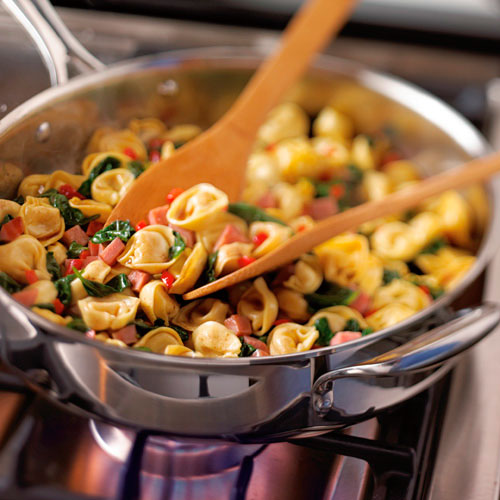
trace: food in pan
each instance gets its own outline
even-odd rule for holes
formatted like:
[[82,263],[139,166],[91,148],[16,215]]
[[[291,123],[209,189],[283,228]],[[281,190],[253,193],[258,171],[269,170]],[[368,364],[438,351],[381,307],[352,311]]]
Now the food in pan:
[[367,200],[376,200],[422,178],[415,164],[397,151],[387,130],[371,136],[356,134],[350,118],[327,106],[311,121],[301,108],[290,102],[277,107],[259,131],[254,152],[249,159],[246,186],[241,202],[229,203],[226,194],[210,184],[199,184],[186,190],[174,189],[166,195],[165,205],[150,210],[147,218],[134,227],[127,221],[116,221],[105,227],[108,215],[133,182],[150,165],[173,154],[174,150],[201,132],[194,124],[168,128],[158,119],[135,119],[123,131],[104,127],[93,134],[79,175],[58,171],[45,175],[29,175],[20,183],[16,200],[0,200],[0,283],[18,301],[52,322],[81,331],[84,335],[112,345],[177,356],[224,357],[281,355],[340,344],[385,328],[407,319],[457,284],[473,265],[478,236],[473,208],[461,194],[452,190],[424,202],[416,210],[385,217],[330,239],[296,261],[276,271],[199,300],[184,302],[181,294],[242,267],[267,254],[297,232],[307,231],[315,222]]

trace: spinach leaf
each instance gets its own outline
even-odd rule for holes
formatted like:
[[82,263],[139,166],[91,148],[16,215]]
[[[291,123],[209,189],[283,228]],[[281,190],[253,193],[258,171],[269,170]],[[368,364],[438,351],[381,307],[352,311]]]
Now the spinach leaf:
[[152,325],[140,319],[136,319],[132,322],[128,324],[134,324],[138,333],[141,337],[148,333],[150,331],[158,327],[153,325]]
[[94,244],[99,244],[111,241],[118,237],[124,242],[126,243],[135,232],[135,230],[127,219],[127,221],[118,220],[113,222],[109,225],[100,230],[95,233],[91,240]]
[[169,252],[169,260],[171,260],[177,257],[183,252],[186,247],[186,243],[182,237],[177,231],[173,231],[173,233],[175,237],[174,244],[170,247]]
[[71,274],[57,280],[54,284],[56,288],[58,293],[58,297],[62,303],[66,306],[70,304],[72,297],[71,286],[71,282],[76,278],[76,274]]
[[353,318],[348,319],[345,324],[343,330],[345,331],[356,332],[360,332],[363,330],[362,329],[358,321],[359,320],[357,320]]
[[17,197],[13,199],[13,201],[21,205],[23,205],[25,201],[24,197],[21,195],[17,196]]
[[46,309],[55,313],[55,308],[53,304],[49,303],[42,303],[40,304],[34,304],[33,308],[34,307],[40,308],[42,309]]
[[139,347],[134,347],[132,348],[140,351],[149,352],[153,352],[149,347],[145,346],[137,346]]
[[438,237],[423,249],[422,249],[420,253],[425,254],[435,254],[442,248],[447,245],[447,241],[443,238],[442,237]]
[[243,202],[237,203],[230,203],[227,211],[241,218],[250,224],[252,222],[259,221],[263,221],[274,222],[281,225],[287,226],[287,224],[281,220],[268,214],[263,210],[257,207]]
[[386,285],[390,283],[395,279],[400,279],[400,275],[398,271],[388,269],[384,269],[383,272],[383,284]]
[[0,272],[0,286],[4,288],[8,293],[12,294],[18,292],[22,289],[22,286],[15,280],[7,274],[4,272]]
[[73,318],[66,326],[69,328],[85,333],[86,332],[90,329],[81,318]]
[[319,336],[317,340],[316,339],[316,344],[323,346],[327,346],[332,338],[333,338],[334,334],[331,329],[326,318],[322,317],[315,320],[314,326],[317,330],[319,332]]
[[39,196],[48,198],[51,205],[59,210],[65,222],[66,229],[78,225],[83,225],[100,217],[100,214],[96,214],[90,217],[85,217],[79,209],[71,207],[68,200],[64,195],[59,193],[54,189],[50,189]]
[[257,337],[258,339],[259,340],[266,344],[267,344],[268,338],[268,334],[264,334],[266,335],[259,336]]
[[362,329],[361,332],[362,336],[365,336],[370,334],[374,332],[373,328],[369,327]]
[[304,295],[304,297],[313,311],[337,305],[348,305],[354,301],[359,295],[359,291],[349,289],[335,284],[328,283],[322,285],[318,291],[314,293]]
[[75,241],[72,241],[70,245],[67,254],[67,258],[74,259],[75,259],[79,258],[80,254],[83,250],[88,250],[88,247],[84,246],[80,244]]
[[52,276],[52,280],[57,280],[62,277],[61,276],[61,271],[60,267],[55,258],[53,252],[47,252],[46,257],[46,266],[47,270],[51,275]]
[[73,272],[80,280],[88,295],[96,297],[103,297],[114,293],[123,291],[126,287],[130,286],[127,276],[123,273],[116,276],[106,284],[104,284],[84,278],[81,272],[75,268],[73,268]]
[[0,228],[1,230],[2,226],[11,220],[15,219],[10,214],[6,214],[4,218],[0,222]]
[[121,163],[118,159],[110,156],[105,158],[94,167],[90,173],[88,178],[82,183],[78,190],[78,191],[87,198],[91,198],[91,186],[93,182],[98,176],[107,171],[120,167]]
[[358,184],[362,181],[364,174],[363,170],[353,164],[349,164],[351,165],[348,165],[348,169],[350,177],[350,181],[356,184]]
[[143,164],[139,161],[135,160],[128,162],[127,167],[128,169],[134,176],[136,178],[143,173],[145,169],[144,168]]
[[208,257],[207,262],[206,279],[207,284],[216,280],[215,271],[215,264],[217,259],[218,253],[218,251],[211,253]]
[[438,299],[440,297],[445,293],[443,288],[435,286],[430,286],[432,287],[428,287],[431,295],[434,300]]
[[241,344],[242,344],[240,352],[238,356],[241,357],[248,357],[252,355],[256,350],[257,349],[253,346],[244,342],[242,338],[240,338]]
[[183,342],[187,341],[189,338],[189,332],[183,328],[179,326],[171,324],[169,326],[176,331]]

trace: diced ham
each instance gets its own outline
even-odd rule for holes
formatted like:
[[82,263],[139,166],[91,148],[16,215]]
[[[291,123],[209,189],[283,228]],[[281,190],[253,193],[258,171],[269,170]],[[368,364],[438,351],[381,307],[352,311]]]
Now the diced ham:
[[35,305],[38,296],[39,290],[36,288],[27,288],[13,294],[12,297],[17,301],[23,305],[27,307],[31,307],[31,306]]
[[358,296],[349,306],[359,312],[364,316],[370,310],[371,304],[371,299],[369,295],[361,291]]
[[252,329],[250,321],[248,318],[237,314],[232,314],[229,318],[225,319],[224,324],[227,328],[231,330],[238,336],[250,335],[252,333]]
[[68,246],[73,242],[75,242],[83,246],[87,246],[89,240],[89,236],[83,230],[80,226],[75,226],[65,231],[62,237],[63,242]]
[[100,245],[92,242],[92,241],[89,240],[88,244],[88,248],[90,253],[90,256],[97,256],[99,253]]
[[306,206],[305,211],[305,215],[309,215],[315,220],[321,220],[333,215],[335,215],[338,211],[338,206],[337,201],[334,197],[330,196],[325,196],[327,197],[316,198]]
[[267,345],[263,342],[253,337],[244,335],[243,338],[244,342],[256,348],[257,349],[269,354],[269,349]]
[[92,262],[99,259],[99,257],[97,256],[89,256],[84,259],[83,260],[83,267],[85,267]]
[[258,349],[252,353],[251,357],[261,357],[268,356],[270,355],[268,351],[260,350],[262,349]]
[[330,341],[329,345],[332,346],[338,345],[346,342],[358,339],[362,336],[361,332],[341,331],[336,333]]
[[148,283],[151,279],[151,275],[145,272],[137,270],[133,270],[128,276],[128,278],[132,286],[132,290],[139,293],[146,283]]
[[97,231],[101,230],[104,226],[104,224],[95,220],[89,223],[87,229],[86,234],[89,236],[93,236]]
[[122,252],[125,247],[125,245],[120,238],[117,237],[107,246],[102,250],[99,251],[99,258],[103,261],[110,266],[113,266],[117,261],[117,259]]
[[157,207],[150,210],[148,214],[148,221],[151,225],[155,224],[168,225],[167,215],[166,215],[169,208],[169,204]]
[[138,338],[137,330],[135,325],[128,325],[117,331],[112,332],[112,337],[123,342],[128,345],[132,344],[136,342]]
[[169,224],[172,229],[172,230],[178,232],[181,236],[186,244],[186,246],[190,248],[194,247],[194,245],[196,241],[196,237],[194,232],[190,230],[176,226],[177,225]]
[[14,240],[24,232],[24,228],[23,219],[20,217],[15,217],[15,218],[5,223],[2,227],[0,231],[0,241],[5,242],[10,242]]
[[218,250],[223,245],[232,243],[237,242],[243,242],[248,244],[249,240],[245,234],[237,227],[232,224],[227,224],[219,237],[216,242],[213,249],[214,252]]
[[256,203],[256,205],[260,207],[265,209],[268,208],[276,208],[278,207],[278,203],[276,198],[272,192],[270,190],[263,195],[262,195]]
[[92,329],[86,331],[85,334],[88,338],[94,339],[96,335],[96,331]]

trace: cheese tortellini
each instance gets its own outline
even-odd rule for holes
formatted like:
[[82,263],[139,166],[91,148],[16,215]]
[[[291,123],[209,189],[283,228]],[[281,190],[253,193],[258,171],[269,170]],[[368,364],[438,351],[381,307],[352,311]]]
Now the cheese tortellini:
[[270,354],[275,355],[288,354],[310,350],[319,336],[318,331],[313,326],[309,326],[292,323],[283,323],[272,330],[268,338],[268,343]]
[[92,198],[97,201],[114,207],[125,194],[133,182],[135,178],[133,174],[130,170],[122,168],[116,168],[103,173],[100,175],[93,181],[91,189]]
[[58,209],[50,205],[49,201],[45,198],[27,196],[25,201],[19,213],[23,220],[25,233],[37,238],[45,247],[58,241],[65,232],[65,222]]
[[153,280],[146,284],[141,290],[139,295],[141,308],[152,323],[154,323],[158,318],[163,320],[167,325],[171,318],[175,317],[179,310],[179,306],[175,299],[170,296],[160,280]]
[[236,357],[240,353],[241,347],[241,343],[237,336],[230,330],[220,323],[213,321],[207,321],[200,325],[193,331],[192,336],[194,352],[204,357]]

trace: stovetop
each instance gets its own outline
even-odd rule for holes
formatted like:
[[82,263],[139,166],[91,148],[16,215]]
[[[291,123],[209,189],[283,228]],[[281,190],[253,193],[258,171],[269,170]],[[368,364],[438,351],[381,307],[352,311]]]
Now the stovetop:
[[[347,431],[298,441],[246,447],[217,443],[183,443],[90,421],[58,409],[34,395],[14,379],[0,376],[0,499],[137,499],[144,500],[201,498],[267,500],[322,499],[326,500],[415,499],[499,499],[500,459],[500,393],[496,386],[500,376],[500,333],[495,332],[462,358],[450,376],[413,399]],[[450,103],[491,136],[495,146],[500,147],[500,64],[499,56],[410,44],[342,37],[327,52],[353,59],[417,83]],[[106,62],[172,49],[214,45],[271,46],[279,34],[274,31],[88,11],[61,9],[62,18],[90,50]],[[19,28],[0,11],[0,118],[13,107],[48,86],[48,78],[35,50]],[[500,271],[500,256],[488,270],[484,297],[500,301],[500,282],[494,278]],[[465,305],[478,298],[481,289],[464,296]]]

